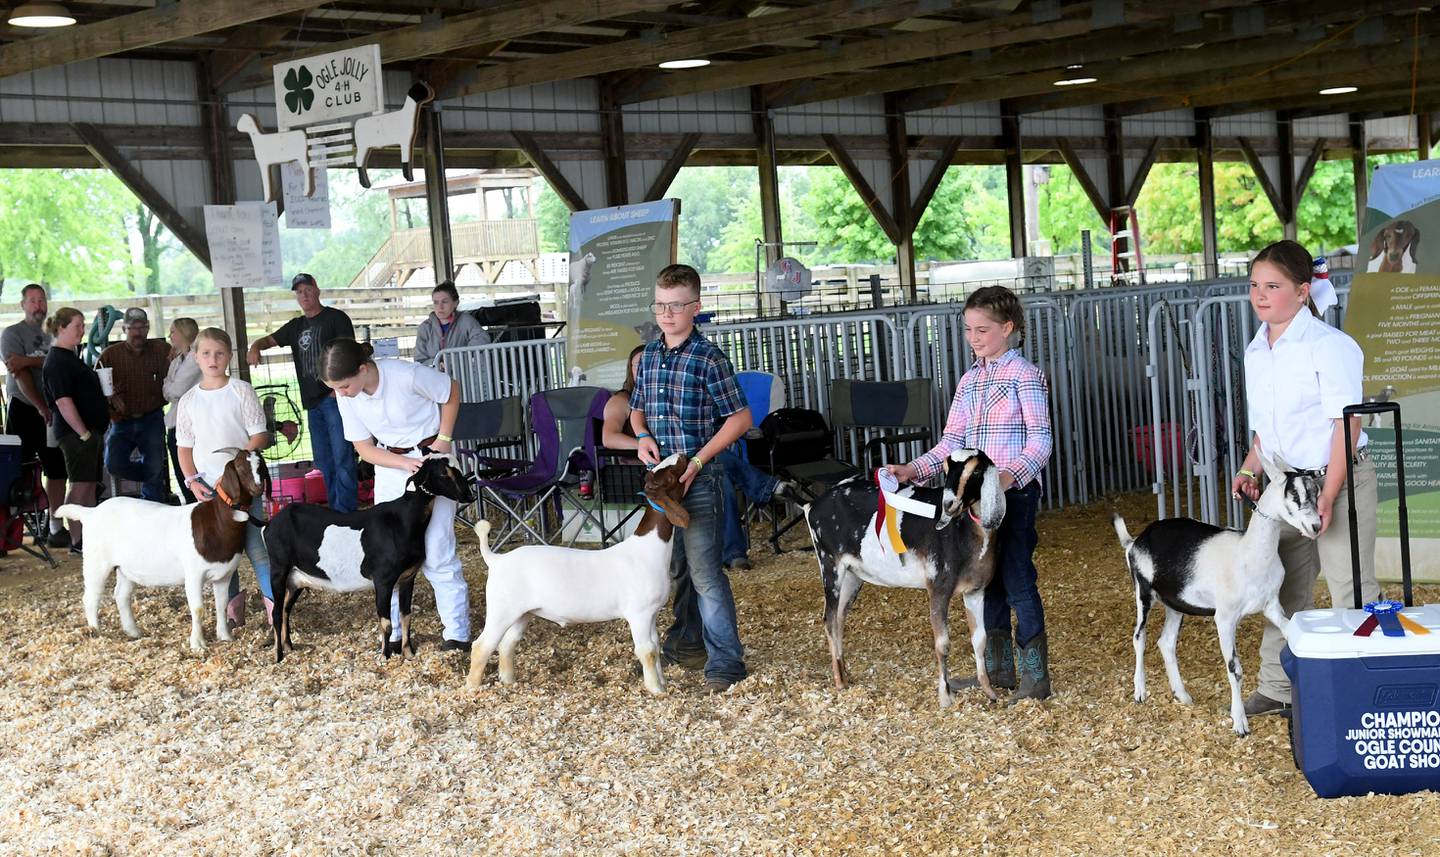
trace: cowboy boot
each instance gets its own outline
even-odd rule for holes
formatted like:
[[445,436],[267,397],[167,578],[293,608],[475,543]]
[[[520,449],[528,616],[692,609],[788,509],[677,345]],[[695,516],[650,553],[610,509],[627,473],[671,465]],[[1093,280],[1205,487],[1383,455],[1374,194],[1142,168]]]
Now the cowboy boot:
[[1021,648],[1018,659],[1019,686],[1006,705],[1013,705],[1020,700],[1025,699],[1043,700],[1051,696],[1051,684],[1048,666],[1048,647],[1046,635],[1042,632]]
[[[992,688],[1013,690],[1017,687],[1014,655],[1012,642],[1008,634],[997,633],[988,633],[984,654],[984,663]],[[951,678],[948,686],[953,691],[978,687],[978,677],[971,676],[963,678]]]
[[226,608],[226,615],[229,627],[233,629],[245,625],[246,592],[242,590],[229,601]]

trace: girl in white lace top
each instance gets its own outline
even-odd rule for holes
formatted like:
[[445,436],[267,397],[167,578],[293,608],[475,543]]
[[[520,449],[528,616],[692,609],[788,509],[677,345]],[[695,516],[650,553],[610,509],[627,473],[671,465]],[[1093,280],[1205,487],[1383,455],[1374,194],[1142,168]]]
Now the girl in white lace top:
[[[233,452],[216,452],[227,449],[259,450],[268,446],[269,440],[264,411],[253,388],[248,382],[227,375],[233,351],[229,335],[219,328],[205,328],[195,339],[194,357],[202,372],[199,384],[184,394],[179,401],[176,431],[180,462],[186,481],[199,501],[209,500],[226,463],[233,458]],[[255,572],[269,618],[272,606],[269,562],[260,527],[252,526],[247,528],[245,550]],[[233,628],[244,623],[245,593],[239,589],[239,572],[232,576],[227,614]],[[264,518],[264,497],[256,497],[250,510],[252,517]]]

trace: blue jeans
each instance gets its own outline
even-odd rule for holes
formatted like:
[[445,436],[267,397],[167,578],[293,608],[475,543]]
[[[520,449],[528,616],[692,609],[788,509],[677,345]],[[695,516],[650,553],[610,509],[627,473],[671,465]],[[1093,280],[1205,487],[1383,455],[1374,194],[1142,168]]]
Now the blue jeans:
[[[163,503],[168,497],[166,454],[166,432],[162,410],[158,409],[146,415],[113,423],[106,438],[105,461],[106,469],[117,477],[142,483],[142,498]],[[132,453],[138,449],[142,458],[138,463],[131,460]]]
[[673,608],[676,620],[666,633],[662,649],[673,656],[698,651],[702,646],[707,655],[705,678],[739,681],[747,675],[738,630],[734,598],[721,562],[721,484],[724,480],[721,468],[710,468],[697,475],[682,503],[690,516],[689,526],[677,531],[672,558],[671,575],[676,585]]
[[716,457],[716,461],[724,466],[725,477],[722,481],[723,515],[723,537],[722,560],[726,564],[748,555],[749,545],[749,534],[742,519],[738,494],[743,493],[753,504],[768,504],[779,481],[774,476],[768,475],[752,466],[733,451],[727,450]]
[[[260,591],[265,598],[273,601],[270,567],[267,549],[264,542],[262,528],[247,523],[245,546],[245,553],[254,569]],[[265,512],[263,496],[253,501],[250,511],[252,519],[263,519]],[[239,569],[230,579],[229,594],[232,598],[240,592]]]
[[1008,637],[1011,633],[1010,610],[1015,614],[1015,642],[1019,647],[1028,644],[1045,631],[1043,606],[1038,591],[1037,582],[1038,574],[1033,562],[1033,551],[1038,542],[1035,520],[1040,494],[1040,484],[1032,482],[1023,489],[1012,489],[1006,492],[1006,515],[996,537],[998,566],[994,577],[984,593],[984,625],[988,634],[1001,634]]
[[335,511],[345,513],[356,511],[358,505],[358,482],[356,458],[353,445],[344,438],[343,427],[336,398],[329,396],[315,407],[308,410],[312,450],[316,467],[321,471],[326,485],[328,506]]

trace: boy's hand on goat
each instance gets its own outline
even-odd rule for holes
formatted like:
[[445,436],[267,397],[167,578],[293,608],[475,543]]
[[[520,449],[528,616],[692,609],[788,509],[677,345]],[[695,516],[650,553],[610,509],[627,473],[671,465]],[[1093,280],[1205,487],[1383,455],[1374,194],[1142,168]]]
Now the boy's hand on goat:
[[207,501],[214,496],[213,490],[203,482],[199,480],[189,483],[190,491],[198,501]]
[[682,497],[686,495],[700,471],[703,464],[697,462],[696,458],[691,458],[687,466],[679,478],[679,482],[682,487]]
[[638,440],[637,449],[638,456],[642,462],[648,465],[656,465],[660,460],[658,445],[653,438],[647,436]]

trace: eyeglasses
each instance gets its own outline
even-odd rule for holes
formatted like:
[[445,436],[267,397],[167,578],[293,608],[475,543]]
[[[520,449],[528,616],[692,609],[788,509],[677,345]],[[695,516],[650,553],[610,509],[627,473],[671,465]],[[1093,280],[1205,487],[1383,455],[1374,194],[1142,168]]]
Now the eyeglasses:
[[649,305],[650,310],[656,315],[678,314],[692,304],[700,304],[699,300],[691,300],[683,302],[654,302]]

